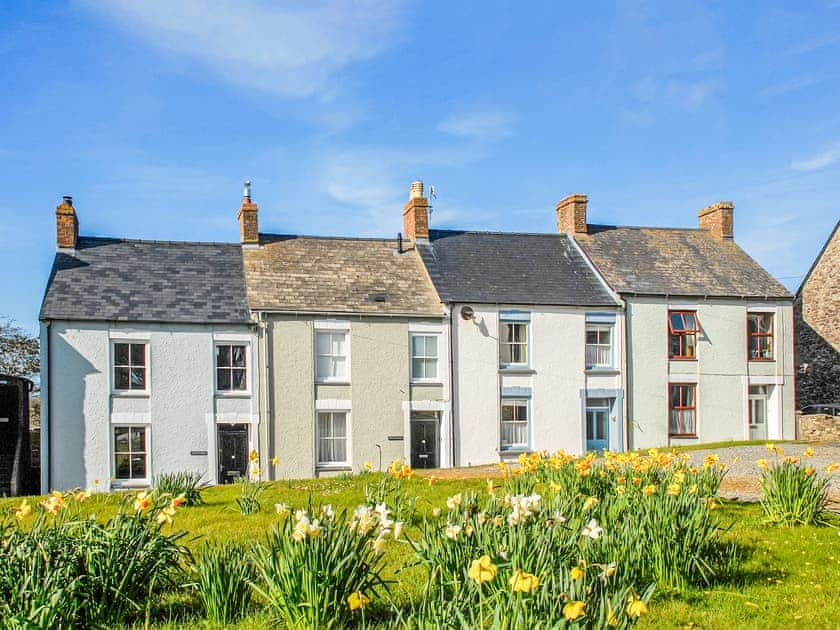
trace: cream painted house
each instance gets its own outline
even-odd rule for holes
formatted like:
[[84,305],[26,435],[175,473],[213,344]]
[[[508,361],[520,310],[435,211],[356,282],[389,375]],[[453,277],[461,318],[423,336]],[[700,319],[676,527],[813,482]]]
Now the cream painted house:
[[[376,469],[384,469],[392,460],[405,460],[416,468],[452,466],[452,419],[450,408],[449,330],[444,323],[444,310],[413,245],[394,239],[355,239],[259,234],[256,205],[246,200],[239,214],[249,305],[258,325],[261,363],[262,466],[270,478],[310,477],[360,471],[367,461]],[[275,455],[281,461],[277,467],[269,463]]]

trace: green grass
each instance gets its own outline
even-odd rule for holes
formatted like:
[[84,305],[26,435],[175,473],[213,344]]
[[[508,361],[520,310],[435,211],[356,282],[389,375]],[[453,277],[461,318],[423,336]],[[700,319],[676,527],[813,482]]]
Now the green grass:
[[[728,504],[719,511],[723,523],[730,526],[725,539],[737,542],[747,554],[740,575],[704,590],[693,590],[680,594],[656,592],[649,616],[644,619],[641,628],[753,628],[817,628],[834,629],[840,627],[840,535],[840,518],[832,516],[828,527],[775,528],[765,525],[759,505]],[[274,504],[279,502],[304,506],[311,493],[315,504],[330,503],[337,509],[356,506],[364,500],[364,477],[349,479],[327,479],[271,483],[261,497],[262,512],[251,515],[241,515],[234,504],[241,489],[237,486],[208,487],[203,493],[205,505],[179,509],[173,528],[190,532],[183,542],[195,550],[204,540],[231,541],[247,544],[262,540],[276,519]],[[443,507],[447,496],[469,489],[484,491],[484,479],[442,480],[430,487],[426,479],[421,478],[403,482],[408,492],[419,496],[417,507],[419,514],[430,514],[433,507]],[[219,627],[199,620],[198,603],[190,594],[172,594],[157,613],[154,628],[214,629]],[[392,580],[391,593],[398,602],[418,597],[423,578],[419,569],[397,572],[407,556],[405,545],[390,542],[386,555],[386,579]],[[104,517],[115,512],[121,495],[96,495],[83,504],[84,511]],[[256,609],[251,616],[230,628],[254,630],[274,627],[265,614]],[[0,510],[17,506],[21,499],[0,499]],[[406,534],[413,537],[417,530],[408,526]],[[368,482],[377,482],[378,476],[371,475]]]

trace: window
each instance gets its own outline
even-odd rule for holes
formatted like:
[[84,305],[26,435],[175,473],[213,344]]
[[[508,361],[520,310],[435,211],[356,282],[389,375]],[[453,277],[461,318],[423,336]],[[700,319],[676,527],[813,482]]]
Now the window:
[[348,381],[347,340],[349,334],[345,331],[337,332],[316,332],[316,379],[323,381]]
[[117,480],[148,480],[148,456],[146,427],[137,427],[119,426],[114,428],[114,475]]
[[347,412],[317,412],[317,456],[319,465],[348,464],[347,449]]
[[114,355],[114,389],[124,391],[145,391],[147,387],[147,343],[114,343],[113,347]]
[[748,344],[748,359],[752,361],[769,361],[774,359],[773,348],[773,313],[747,313],[747,320]]
[[436,381],[438,378],[438,335],[427,335],[413,334],[411,337],[411,371],[412,380],[429,381]]
[[599,325],[587,324],[586,331],[586,337],[585,360],[587,369],[596,368],[609,368],[613,367],[612,338],[613,327],[608,325]]
[[501,324],[500,349],[500,363],[502,366],[511,365],[528,365],[528,324],[523,322],[503,322]]
[[247,381],[246,346],[233,344],[217,344],[216,349],[216,387],[218,391],[244,391],[248,390]]
[[527,448],[529,443],[528,434],[528,401],[516,399],[502,399],[501,430],[501,449],[522,448]]
[[696,359],[696,337],[700,330],[696,312],[692,311],[669,311],[669,359]]
[[695,437],[696,433],[696,384],[669,384],[669,434],[676,437],[685,436]]

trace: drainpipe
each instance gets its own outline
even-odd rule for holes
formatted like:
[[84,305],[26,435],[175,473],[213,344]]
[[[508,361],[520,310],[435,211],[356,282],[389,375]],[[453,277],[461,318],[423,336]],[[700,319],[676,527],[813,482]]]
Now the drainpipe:
[[40,493],[44,494],[49,491],[51,483],[51,439],[50,428],[52,375],[51,347],[52,328],[50,320],[45,322],[46,334],[45,338],[46,344],[46,352],[42,351],[42,362],[46,364],[41,366],[41,373],[47,376],[47,387],[41,389],[41,433],[40,437],[41,455],[41,484]]
[[455,353],[454,349],[455,341],[454,342],[455,334],[454,328],[456,319],[452,316],[453,310],[450,304],[449,315],[450,324],[449,347],[449,378],[450,420],[450,449],[451,453],[450,466],[455,468],[456,464],[456,458],[455,429],[456,423],[455,418],[457,406],[456,401],[455,368],[454,370]]

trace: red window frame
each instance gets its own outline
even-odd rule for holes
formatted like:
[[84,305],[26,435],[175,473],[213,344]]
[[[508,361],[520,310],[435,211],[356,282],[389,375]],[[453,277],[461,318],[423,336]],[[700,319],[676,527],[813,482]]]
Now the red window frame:
[[[775,324],[775,318],[774,313],[764,312],[748,312],[746,321],[747,343],[747,357],[748,361],[775,361],[775,356],[774,330]],[[769,333],[750,332],[750,320],[752,317],[761,318],[767,315],[770,319]],[[769,339],[770,357],[757,356],[757,352],[760,352],[761,346],[761,339]],[[753,352],[751,346],[754,338],[756,341],[756,353]],[[761,326],[756,326],[758,332]]]
[[[696,354],[697,350],[697,335],[700,331],[700,325],[698,316],[696,311],[682,310],[668,310],[668,355],[670,360],[684,360],[693,361],[697,360]],[[694,328],[674,329],[672,318],[676,315],[682,316],[684,324],[685,322],[684,316],[691,315],[694,321]],[[675,338],[679,340],[679,354],[672,353],[672,339]],[[689,337],[693,338],[693,344],[690,345],[693,349],[693,354],[686,354],[687,344],[685,339]]]
[[[669,437],[684,438],[697,438],[697,385],[694,383],[668,383],[668,427]],[[693,413],[693,420],[692,422],[693,432],[687,433],[673,433],[671,427],[671,415],[675,410],[679,415],[679,426],[686,426],[682,418],[683,414],[689,411]],[[691,405],[685,404],[685,396],[683,388],[689,388],[692,390]],[[678,404],[675,405],[671,395],[671,391],[673,387],[678,387]]]

